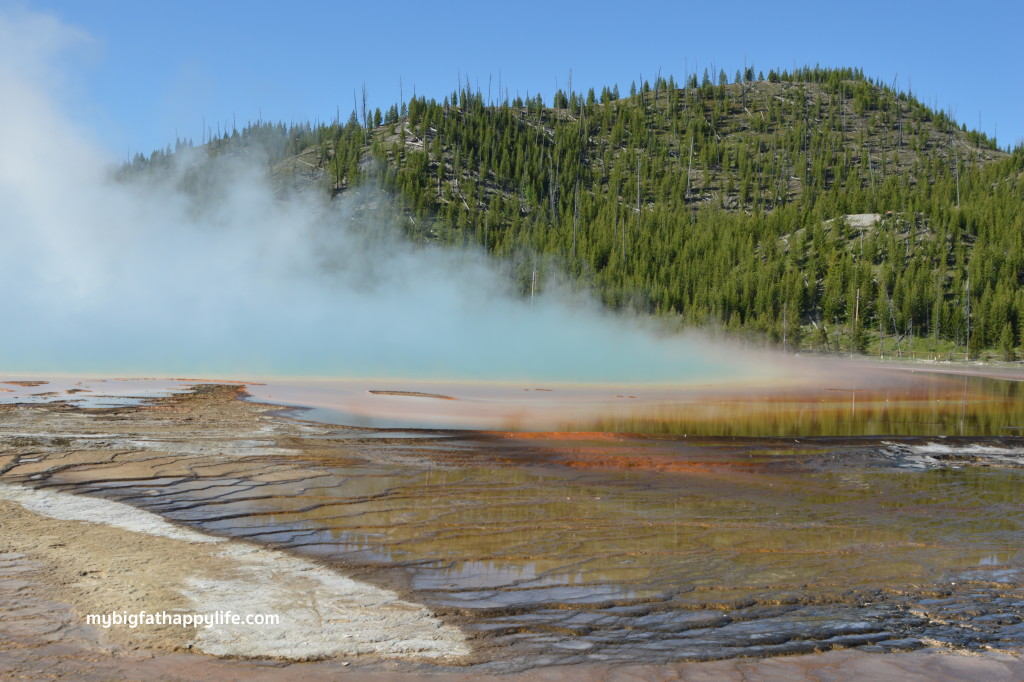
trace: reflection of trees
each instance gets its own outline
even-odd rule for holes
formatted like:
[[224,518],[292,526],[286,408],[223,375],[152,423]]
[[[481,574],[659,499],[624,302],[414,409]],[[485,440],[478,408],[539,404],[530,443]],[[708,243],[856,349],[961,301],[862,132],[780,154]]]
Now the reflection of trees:
[[1024,427],[1024,392],[1021,382],[975,377],[929,377],[913,389],[859,390],[838,389],[810,392],[781,393],[767,400],[762,397],[688,401],[670,405],[648,406],[628,414],[599,418],[580,426],[576,430],[642,433],[723,436],[835,436],[883,435],[900,436],[927,435],[1008,436],[1023,433],[1007,427]]

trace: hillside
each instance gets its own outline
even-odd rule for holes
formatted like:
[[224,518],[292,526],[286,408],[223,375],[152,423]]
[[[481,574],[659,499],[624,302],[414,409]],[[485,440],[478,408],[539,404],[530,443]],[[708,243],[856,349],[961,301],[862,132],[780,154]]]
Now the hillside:
[[[1014,358],[1024,320],[1024,148],[1004,153],[993,141],[905,94],[868,79],[857,70],[812,69],[786,73],[720,75],[678,84],[671,78],[636,84],[622,97],[617,87],[583,93],[559,91],[549,107],[538,97],[489,104],[468,86],[439,100],[420,98],[340,123],[293,125],[260,123],[214,137],[202,147],[208,159],[237,155],[254,146],[266,150],[269,173],[280,188],[316,184],[337,197],[358,194],[360,187],[376,187],[393,197],[398,222],[411,238],[444,244],[476,244],[512,265],[520,290],[528,295],[556,271],[594,292],[611,308],[629,308],[677,320],[680,325],[714,326],[781,345],[831,351],[964,357],[966,351]],[[169,149],[127,165],[125,174],[153,172],[174,155]]]

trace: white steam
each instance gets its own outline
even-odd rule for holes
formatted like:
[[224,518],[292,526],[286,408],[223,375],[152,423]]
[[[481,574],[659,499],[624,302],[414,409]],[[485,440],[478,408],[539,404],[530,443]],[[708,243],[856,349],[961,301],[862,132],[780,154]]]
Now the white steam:
[[274,197],[257,162],[226,167],[213,191],[218,200],[202,210],[171,181],[120,183],[111,178],[112,162],[60,108],[52,91],[61,78],[54,61],[88,37],[43,16],[0,17],[0,247],[4,256],[0,265],[0,371],[232,376],[391,376],[615,382],[692,382],[732,376],[750,369],[715,355],[697,338],[663,337],[637,329],[636,323],[606,315],[590,304],[541,296],[533,305],[508,294],[505,280],[478,254],[415,247],[390,234],[385,224],[374,234],[352,228],[347,206],[307,196],[285,201]]

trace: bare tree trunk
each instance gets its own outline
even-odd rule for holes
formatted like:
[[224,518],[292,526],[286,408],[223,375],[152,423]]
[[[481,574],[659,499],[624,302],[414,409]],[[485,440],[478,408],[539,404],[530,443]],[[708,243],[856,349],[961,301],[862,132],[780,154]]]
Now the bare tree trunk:
[[531,282],[531,308],[533,307],[533,303],[535,294],[537,273],[536,264],[536,255],[534,254],[532,273]]
[[641,195],[640,172],[640,150],[637,151],[636,168],[636,202],[637,218],[638,232],[639,230],[641,207]]
[[625,234],[627,222],[624,217],[623,221],[621,234],[622,238],[622,264],[625,265],[626,243],[626,234]]
[[783,334],[783,350],[786,351],[787,349],[787,308],[785,305],[783,308],[783,326],[782,330]]
[[577,253],[577,234],[579,218],[579,183],[577,179],[575,190],[574,209],[573,238],[572,256],[575,261]]
[[851,351],[851,358],[854,354],[855,350],[855,340],[859,326],[859,313],[860,291],[859,286],[856,291],[856,296],[855,311],[854,324],[851,333],[850,345]]
[[618,213],[616,208],[615,213],[613,220],[613,240],[612,249],[615,249],[615,244],[618,240]]
[[967,336],[967,340],[965,348],[965,360],[970,360],[970,335],[971,331],[970,318],[970,282],[968,277],[966,281],[966,314]]
[[888,304],[889,313],[896,344],[897,356],[902,358],[902,350],[900,344],[900,339],[898,335],[898,329],[894,315],[894,308],[891,296],[887,290],[885,291]]
[[[694,145],[694,135],[691,131],[690,141],[686,188],[684,198],[688,202],[690,202],[692,168]],[[691,223],[695,223],[696,219],[696,207],[691,205]]]
[[363,82],[362,87],[362,115],[363,125],[364,129],[368,129],[367,106],[367,91],[365,82]]
[[956,165],[956,171],[955,169],[956,179],[957,205],[958,210],[960,207],[960,184],[959,161],[959,151],[954,148],[954,152],[956,155],[955,161]]
[[884,347],[883,332],[884,318],[879,314],[878,321],[879,347],[880,359],[884,361]]

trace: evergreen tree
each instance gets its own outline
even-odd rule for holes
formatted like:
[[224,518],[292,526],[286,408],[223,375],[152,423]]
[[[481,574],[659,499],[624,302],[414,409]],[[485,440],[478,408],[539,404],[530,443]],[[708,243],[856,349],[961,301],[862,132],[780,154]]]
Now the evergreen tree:
[[[554,264],[610,307],[674,317],[687,324],[713,324],[791,347],[903,354],[911,337],[927,337],[936,352],[970,354],[997,351],[1004,357],[1015,355],[1024,307],[1024,148],[1004,153],[985,135],[966,129],[912,97],[867,80],[858,69],[770,70],[767,81],[747,66],[734,84],[689,74],[685,90],[676,90],[674,77],[631,85],[631,99],[619,100],[617,84],[586,95],[557,90],[550,110],[538,94],[493,107],[467,87],[438,101],[419,96],[372,113],[373,130],[364,129],[354,111],[342,126],[258,122],[204,142],[206,164],[259,146],[265,151],[273,181],[283,187],[313,181],[338,195],[368,183],[393,196],[401,224],[411,237],[443,244],[475,243],[502,260],[523,253]],[[183,143],[147,156],[138,153],[121,171],[122,177],[167,171]],[[188,192],[211,197],[210,170],[197,169],[179,181]],[[863,225],[843,215],[880,213]]]

